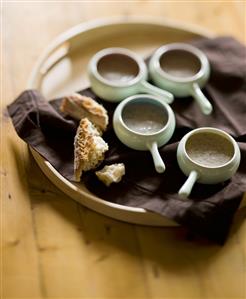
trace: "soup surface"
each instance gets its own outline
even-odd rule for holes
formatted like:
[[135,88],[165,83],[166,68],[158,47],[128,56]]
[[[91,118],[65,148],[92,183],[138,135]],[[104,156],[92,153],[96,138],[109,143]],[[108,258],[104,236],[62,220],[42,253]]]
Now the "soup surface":
[[161,130],[166,124],[168,119],[166,110],[165,112],[163,108],[149,103],[132,103],[134,104],[127,105],[124,109],[122,115],[123,120],[127,127],[134,131],[138,133],[145,134],[152,134],[157,132]]
[[199,134],[195,134],[190,137],[186,143],[186,151],[190,158],[195,162],[207,167],[212,167],[221,166],[229,161],[233,157],[234,151],[233,144],[224,137],[220,135],[212,133],[201,133]]
[[99,74],[106,79],[115,83],[125,83],[130,81],[137,76],[139,72],[139,68],[138,65],[135,60],[134,60],[128,56],[121,54],[111,54],[105,56],[99,60],[97,67]]
[[187,51],[183,50],[170,50],[162,55],[160,59],[160,65],[163,70],[164,71],[169,74],[175,77],[183,78],[187,78],[192,77],[198,73],[201,67],[201,64],[199,59],[193,54]]

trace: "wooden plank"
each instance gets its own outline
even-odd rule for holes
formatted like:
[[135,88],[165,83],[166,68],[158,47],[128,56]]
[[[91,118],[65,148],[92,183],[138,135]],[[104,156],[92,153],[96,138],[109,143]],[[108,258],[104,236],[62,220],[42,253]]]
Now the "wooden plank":
[[[141,283],[144,279],[143,275],[142,262],[136,240],[134,226],[113,220],[88,210],[67,197],[52,185],[40,171],[34,160],[30,159],[26,167],[32,175],[28,180],[29,190],[31,198],[34,223],[37,239],[37,247],[42,277],[43,294],[49,298],[59,297],[68,298],[102,298],[115,297],[119,295],[123,298],[129,298],[129,294],[133,298],[144,298],[147,291],[145,285]],[[113,284],[110,283],[113,275]]]
[[223,247],[210,244],[200,240],[190,240],[185,230],[181,228],[163,229],[138,228],[138,233],[140,245],[142,252],[145,268],[147,275],[151,298],[160,298],[164,294],[169,294],[174,298],[244,298],[245,294],[245,265],[244,261],[245,257],[245,236],[240,237],[235,230],[227,242]]
[[36,220],[38,240],[38,245],[44,280],[45,292],[48,298],[58,297],[71,298],[75,297],[90,298],[98,297],[101,298],[118,297],[127,298],[131,296],[134,298],[145,297],[145,285],[142,284],[143,276],[141,260],[138,256],[138,249],[135,242],[135,235],[131,226],[100,216],[95,213],[81,207],[64,196],[57,198],[54,194],[50,193],[45,195],[45,201],[42,195],[35,195],[34,215]]
[[[13,79],[6,51],[5,50],[1,67],[2,67],[4,74],[2,85],[1,117],[0,122],[2,137],[0,157],[1,155],[1,168],[0,172],[1,180],[1,217],[1,226],[2,239],[1,248],[3,278],[2,285],[3,289],[1,291],[3,297],[25,297],[36,298],[41,297],[39,265],[32,222],[32,215],[26,180],[26,174],[23,162],[28,156],[25,144],[16,136],[11,123],[2,114],[4,106],[7,104],[8,100],[12,100],[14,95],[13,84]],[[4,19],[3,38],[6,38],[8,34],[7,21],[8,20]]]
[[2,254],[2,269],[4,274],[3,279],[3,296],[14,297],[24,297],[37,298],[41,296],[39,260],[38,259],[35,238],[35,233],[33,229],[33,221],[29,194],[26,182],[26,174],[23,161],[28,157],[26,146],[19,139],[14,133],[12,126],[9,122],[1,120],[1,125],[3,129],[5,142],[1,146],[1,151],[2,165],[1,169],[2,191],[1,197],[2,211],[2,242],[1,246]]

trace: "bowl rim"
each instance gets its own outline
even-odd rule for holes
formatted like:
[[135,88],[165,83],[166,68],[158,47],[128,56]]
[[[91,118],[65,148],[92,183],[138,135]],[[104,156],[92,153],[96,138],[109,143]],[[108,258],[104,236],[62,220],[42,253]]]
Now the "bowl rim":
[[[237,153],[237,147],[238,147],[235,140],[226,132],[220,129],[212,127],[203,127],[192,130],[183,137],[184,138],[183,149],[183,153],[188,160],[195,165],[201,169],[208,170],[222,170],[227,167],[235,161]],[[222,138],[224,138],[230,142],[233,146],[233,154],[229,161],[225,163],[218,166],[206,166],[200,163],[195,161],[191,158],[187,152],[186,147],[187,142],[192,136],[202,134],[204,133],[212,134],[216,135],[223,136]]]
[[[157,139],[167,130],[170,125],[171,119],[171,114],[173,114],[174,113],[169,105],[163,101],[162,102],[158,96],[156,96],[148,94],[138,94],[136,95],[130,96],[128,97],[119,104],[120,111],[119,120],[124,129],[134,135],[143,138],[153,137],[152,138],[156,137]],[[143,99],[143,98],[147,99],[151,99],[159,103],[163,108],[166,112],[168,118],[165,124],[159,131],[152,133],[146,134],[137,132],[129,128],[126,124],[122,116],[124,108],[129,104],[131,105],[131,102],[133,102],[139,99]],[[154,102],[153,105],[155,105]]]
[[[209,62],[206,55],[199,49],[191,45],[183,43],[170,43],[172,44],[167,44],[157,49],[153,56],[152,61],[154,67],[154,71],[156,71],[163,79],[164,80],[166,79],[176,84],[182,84],[186,83],[188,84],[196,82],[198,80],[203,77],[206,77],[207,69],[208,67],[209,69]],[[163,69],[160,64],[161,57],[165,54],[175,50],[181,50],[190,53],[198,59],[200,63],[200,69],[195,75],[187,77],[181,77],[175,76],[170,74],[164,70]]]
[[[99,51],[92,57],[89,63],[89,70],[90,74],[94,76],[96,79],[109,87],[118,88],[127,88],[139,83],[144,77],[147,71],[144,61],[137,54],[130,50],[126,48],[120,48],[115,47],[113,48],[106,48]],[[100,60],[109,55],[115,55],[113,54],[117,54],[125,56],[129,58],[136,63],[137,67],[138,67],[138,71],[137,75],[132,78],[131,80],[124,82],[117,82],[111,81],[103,77],[100,73],[98,69],[98,64]]]

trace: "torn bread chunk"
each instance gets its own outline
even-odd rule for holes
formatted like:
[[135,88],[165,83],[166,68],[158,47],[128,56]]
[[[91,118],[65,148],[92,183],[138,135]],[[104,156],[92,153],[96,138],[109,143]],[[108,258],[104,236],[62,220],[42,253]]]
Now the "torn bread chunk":
[[98,179],[102,181],[106,186],[110,186],[112,182],[113,183],[117,183],[121,181],[123,175],[125,175],[125,165],[122,163],[115,163],[115,164],[103,166],[105,167],[99,171],[97,171],[95,172]]
[[74,172],[75,180],[79,182],[83,171],[87,171],[96,168],[104,158],[104,153],[108,150],[108,146],[106,142],[102,139],[98,131],[95,127],[87,118],[84,118],[80,121],[74,141]]
[[96,101],[89,97],[83,96],[77,93],[75,93],[71,95],[63,98],[60,108],[61,111],[75,119],[80,120],[85,117],[89,119],[92,123],[98,127],[101,132],[105,131],[108,124],[108,115],[106,109],[101,105],[96,102]]

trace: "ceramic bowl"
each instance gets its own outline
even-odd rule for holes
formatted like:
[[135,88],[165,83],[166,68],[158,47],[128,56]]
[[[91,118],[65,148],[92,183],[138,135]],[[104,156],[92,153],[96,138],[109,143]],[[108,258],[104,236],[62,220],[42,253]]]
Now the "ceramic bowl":
[[[151,152],[156,171],[159,173],[165,172],[165,165],[157,149],[167,143],[173,135],[176,123],[174,114],[170,106],[162,101],[159,97],[143,94],[131,96],[121,102],[116,109],[113,116],[113,127],[116,134],[122,143],[133,149],[143,151],[148,150]],[[132,125],[143,125],[137,129]],[[145,118],[143,111],[149,111]],[[158,120],[157,125],[159,126],[153,129],[156,125],[155,121]]]
[[207,127],[203,127],[191,131],[182,138],[178,146],[177,153],[177,158],[179,166],[183,172],[188,178],[179,191],[180,198],[185,198],[189,196],[195,182],[198,182],[204,184],[215,184],[223,182],[229,179],[234,175],[238,168],[240,163],[240,150],[238,145],[234,139],[230,135],[223,131],[215,128]]
[[193,96],[200,108],[204,114],[210,114],[213,109],[211,104],[200,89],[204,87],[208,80],[210,75],[210,64],[205,54],[197,48],[188,44],[182,43],[174,43],[165,45],[156,50],[149,62],[149,70],[150,76],[156,86],[169,91],[177,97]]
[[118,102],[129,96],[141,93],[145,93],[160,96],[165,102],[170,103],[172,102],[174,98],[172,94],[157,87],[152,85],[146,81],[148,76],[147,66],[146,65],[142,58],[130,50],[122,48],[106,48],[96,53],[89,62],[88,71],[92,90],[102,99],[113,102]]

